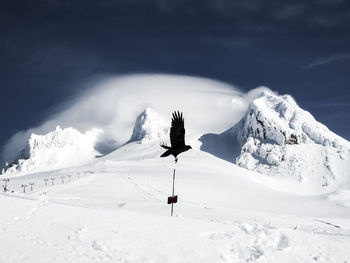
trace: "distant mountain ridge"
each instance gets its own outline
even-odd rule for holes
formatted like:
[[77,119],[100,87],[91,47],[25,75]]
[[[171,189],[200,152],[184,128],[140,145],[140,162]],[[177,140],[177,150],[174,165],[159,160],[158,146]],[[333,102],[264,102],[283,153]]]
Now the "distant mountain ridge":
[[316,182],[319,184],[326,186],[336,181],[347,181],[350,176],[350,171],[342,168],[348,167],[347,160],[349,160],[350,143],[344,139],[332,132],[324,125],[316,121],[310,113],[300,108],[291,96],[287,95],[279,96],[272,92],[264,92],[260,93],[260,96],[251,102],[245,115],[241,120],[226,133],[233,138],[237,140],[241,148],[241,152],[236,159],[236,164],[245,168],[269,175],[287,176],[302,181]]
[[[350,186],[350,143],[329,130],[326,126],[316,121],[310,113],[300,108],[290,95],[278,95],[266,89],[253,96],[242,119],[231,128],[220,134],[204,134],[198,140],[203,143],[200,149],[244,168],[267,175],[280,177],[289,180],[314,184],[320,186],[327,186],[341,184]],[[29,173],[82,165],[95,160],[96,155],[101,155],[96,149],[100,138],[101,130],[95,129],[82,133],[73,128],[57,129],[45,135],[38,135],[32,134],[23,149],[14,160],[5,167],[2,173],[8,175]],[[163,116],[151,108],[147,108],[136,118],[130,138],[125,144],[134,143],[130,151],[137,151],[137,145],[141,144],[145,147],[158,147],[157,141],[168,141],[170,123],[163,121]],[[147,146],[148,142],[154,142]]]
[[82,165],[94,159],[96,154],[98,153],[94,148],[96,140],[100,131],[95,129],[82,133],[71,127],[62,129],[58,125],[55,130],[45,135],[32,134],[28,140],[23,150],[21,150],[17,157],[4,168],[2,172],[4,174],[21,174],[36,171],[36,172],[72,166]]
[[[82,133],[72,127],[61,129],[58,125],[55,130],[44,135],[32,134],[24,147],[13,161],[7,164],[2,173],[7,175],[18,174],[22,174],[36,172],[81,165],[85,164],[95,159],[95,157],[101,154],[95,149],[99,141],[98,137],[101,131],[96,129],[92,129],[84,133]],[[154,109],[150,108],[146,108],[136,119],[131,137],[127,143],[134,142],[145,143],[156,140],[165,140],[168,135],[169,127]]]

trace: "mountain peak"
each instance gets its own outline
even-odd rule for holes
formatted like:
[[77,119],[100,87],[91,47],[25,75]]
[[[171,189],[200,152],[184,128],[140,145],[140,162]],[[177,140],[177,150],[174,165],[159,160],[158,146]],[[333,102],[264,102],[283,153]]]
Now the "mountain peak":
[[348,174],[336,171],[336,167],[341,163],[345,162],[344,154],[350,150],[349,142],[332,132],[324,125],[320,123],[308,112],[300,108],[295,101],[290,95],[283,95],[281,96],[271,92],[263,92],[251,102],[245,115],[240,122],[230,129],[229,134],[239,141],[241,152],[236,159],[236,164],[247,169],[254,170],[267,175],[277,175],[293,177],[300,181],[310,181],[325,186],[335,181],[344,181]]
[[146,108],[137,118],[135,122],[132,135],[129,142],[138,141],[142,143],[149,141],[166,138],[168,131],[167,124],[163,121],[159,115],[154,109],[150,108]]
[[97,153],[94,148],[96,139],[100,131],[95,129],[82,133],[72,127],[61,129],[58,125],[55,130],[44,135],[31,134],[25,146],[13,161],[5,167],[3,173],[9,174],[16,173],[25,173],[42,171],[79,165],[93,159]]
[[337,146],[344,142],[345,140],[333,133],[324,125],[316,121],[310,113],[301,109],[290,95],[284,95],[280,96],[271,92],[263,92],[250,103],[246,114],[235,128],[239,141],[243,143],[250,137],[280,145],[290,144],[313,143],[329,146]]

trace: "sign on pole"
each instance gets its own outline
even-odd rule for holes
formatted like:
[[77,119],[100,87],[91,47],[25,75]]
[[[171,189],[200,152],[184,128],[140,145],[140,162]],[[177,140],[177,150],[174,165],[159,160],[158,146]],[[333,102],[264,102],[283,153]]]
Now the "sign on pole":
[[176,195],[174,195],[174,190],[175,174],[175,170],[174,168],[173,175],[173,181],[172,192],[172,196],[168,197],[168,204],[171,204],[171,216],[173,216],[173,206],[175,202],[176,204],[178,200],[178,196]]
[[177,195],[173,196],[168,197],[168,204],[170,204],[177,203],[178,197]]

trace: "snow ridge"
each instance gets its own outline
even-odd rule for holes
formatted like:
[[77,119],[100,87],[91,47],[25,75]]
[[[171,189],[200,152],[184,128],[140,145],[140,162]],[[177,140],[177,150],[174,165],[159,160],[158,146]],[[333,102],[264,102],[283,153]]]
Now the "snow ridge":
[[234,126],[230,131],[231,136],[236,137],[241,146],[241,154],[236,158],[236,162],[239,166],[265,174],[287,176],[302,181],[316,182],[321,185],[326,186],[336,180],[344,181],[349,175],[344,172],[336,174],[333,172],[336,161],[338,166],[341,158],[341,152],[349,152],[349,142],[332,132],[324,125],[316,121],[310,113],[300,108],[291,96],[287,95],[280,96],[268,91],[263,91],[259,97],[251,102],[249,106],[246,114],[239,123]]
[[31,134],[24,149],[20,151],[17,157],[3,169],[3,174],[19,174],[31,172],[45,171],[55,168],[60,168],[84,164],[94,158],[97,153],[94,148],[96,139],[100,131],[96,129],[89,130],[84,134],[73,128],[69,128],[61,129],[58,125],[55,130],[44,135]]
[[272,93],[264,91],[259,97],[250,103],[247,113],[236,128],[240,142],[244,142],[250,137],[266,140],[270,140],[271,142],[279,145],[307,143],[314,143],[329,146],[338,147],[347,142],[343,139],[332,132],[324,125],[316,121],[310,113],[301,109],[290,95],[279,96]]
[[138,142],[143,143],[155,140],[163,139],[167,137],[168,131],[167,124],[161,119],[159,115],[154,109],[150,108],[146,108],[138,117],[135,122],[132,135],[129,142],[140,141]]

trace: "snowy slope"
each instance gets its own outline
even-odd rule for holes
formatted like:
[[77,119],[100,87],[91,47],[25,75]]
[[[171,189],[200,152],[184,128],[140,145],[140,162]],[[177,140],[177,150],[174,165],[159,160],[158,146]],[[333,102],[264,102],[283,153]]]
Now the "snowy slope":
[[[86,166],[15,177],[9,183],[9,189],[15,193],[0,194],[0,248],[0,262],[85,262],[256,262],[344,262],[349,260],[350,239],[349,208],[350,192],[345,190],[333,193],[322,192],[306,195],[286,193],[286,189],[299,187],[291,182],[284,185],[277,179],[261,176],[198,150],[187,151],[175,166],[172,159],[159,158],[160,149],[156,141],[141,143],[130,143]],[[179,197],[179,201],[175,206],[175,217],[170,218],[170,207],[165,203],[171,192],[172,170],[176,166],[176,179],[175,192]],[[21,184],[35,182],[34,190],[22,193]],[[56,178],[55,184],[46,186],[42,180],[47,177]],[[71,174],[70,183],[66,177],[63,185],[59,178]]]
[[92,161],[98,153],[94,148],[95,143],[99,133],[99,130],[94,129],[85,133],[84,134],[73,128],[69,128],[61,129],[58,125],[55,130],[45,135],[40,135],[32,134],[29,139],[24,148],[12,162],[8,164],[3,171],[3,175],[22,174],[32,172],[44,171],[66,167],[82,165]]
[[[226,158],[240,166],[267,175],[284,177],[291,180],[323,186],[332,186],[345,185],[350,188],[350,143],[332,132],[324,125],[316,121],[312,115],[298,106],[292,97],[288,95],[280,96],[272,92],[265,91],[250,103],[247,111],[243,118],[233,127],[217,137],[214,143],[221,143],[222,151],[226,150]],[[207,146],[207,151],[214,153],[216,151]]]
[[[89,123],[83,133],[81,127],[60,129],[41,135],[31,135],[20,154],[0,179],[9,178],[6,192],[0,191],[0,263],[67,262],[237,262],[350,262],[350,220],[349,143],[333,133],[300,108],[290,96],[278,96],[264,87],[244,94],[217,83],[185,78],[157,76],[145,79],[133,78],[119,82],[117,97],[103,89],[101,94],[91,93],[61,115],[72,117],[72,124],[77,121],[74,116],[102,120],[106,123]],[[176,109],[184,109],[186,140],[193,148],[179,156],[179,162],[175,165],[173,157],[159,158],[163,151],[158,142],[169,140],[170,113]],[[167,198],[171,194],[173,169],[176,169],[175,192],[179,200],[175,207],[175,216],[171,218]],[[108,145],[109,140],[121,142],[118,149],[95,158],[98,153],[94,148],[102,141]],[[162,89],[167,82],[173,85],[170,89]]]

